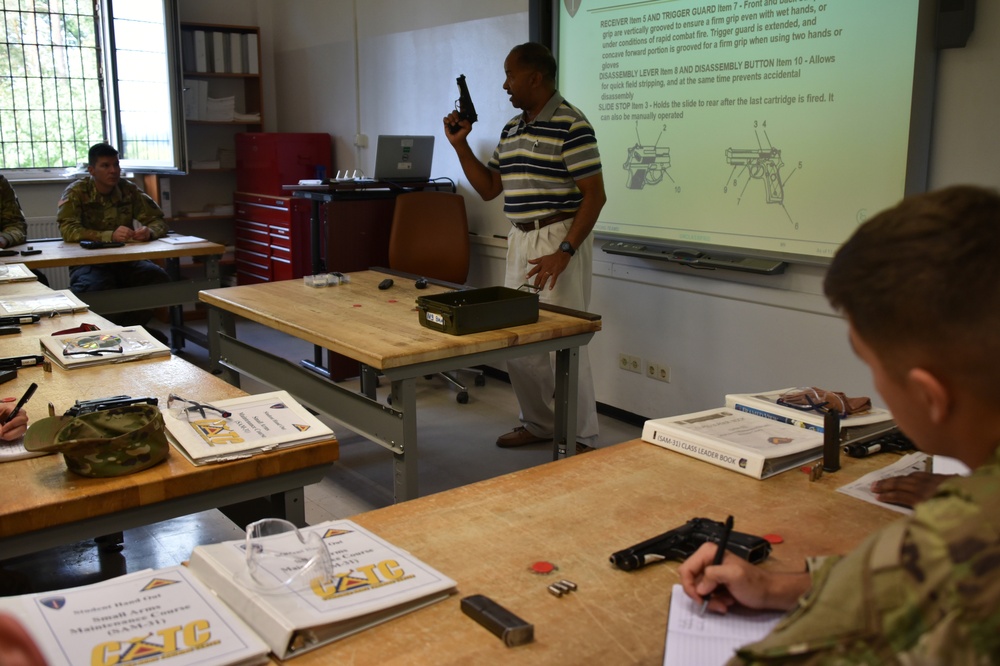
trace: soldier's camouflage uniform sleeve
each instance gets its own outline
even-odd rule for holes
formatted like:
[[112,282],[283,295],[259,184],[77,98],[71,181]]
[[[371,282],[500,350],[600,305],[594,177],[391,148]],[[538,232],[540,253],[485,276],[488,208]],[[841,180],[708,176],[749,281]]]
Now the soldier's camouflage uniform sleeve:
[[116,189],[107,195],[99,195],[91,178],[84,178],[68,186],[60,199],[57,216],[61,234],[65,242],[78,242],[82,240],[92,240],[111,241],[113,232],[120,226],[133,227],[133,219],[150,228],[152,239],[166,235],[168,230],[162,212],[152,199],[143,193],[131,182],[122,180]]
[[123,196],[127,196],[132,204],[132,217],[151,230],[151,240],[165,236],[168,232],[168,227],[164,219],[163,213],[159,206],[150,197],[129,181],[121,181],[120,186],[123,190]]
[[812,588],[764,640],[742,648],[729,664],[800,664],[817,665],[864,664],[946,665],[1000,664],[1000,448],[996,449],[991,460],[966,478],[956,478],[943,484],[934,498],[918,505],[914,515],[878,531],[844,558],[826,558],[812,574]]
[[3,247],[8,247],[25,243],[27,228],[22,210],[12,187],[4,176],[0,176],[0,236],[4,241]]

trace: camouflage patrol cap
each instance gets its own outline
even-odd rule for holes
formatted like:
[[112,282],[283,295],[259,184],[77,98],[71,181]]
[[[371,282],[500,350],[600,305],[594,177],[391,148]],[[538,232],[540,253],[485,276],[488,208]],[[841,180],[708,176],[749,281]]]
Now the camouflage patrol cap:
[[25,448],[30,451],[62,453],[69,471],[88,477],[114,477],[141,471],[162,462],[167,456],[169,447],[166,436],[161,412],[156,406],[141,404],[113,408],[73,417],[61,416],[42,419],[30,426],[24,438]]

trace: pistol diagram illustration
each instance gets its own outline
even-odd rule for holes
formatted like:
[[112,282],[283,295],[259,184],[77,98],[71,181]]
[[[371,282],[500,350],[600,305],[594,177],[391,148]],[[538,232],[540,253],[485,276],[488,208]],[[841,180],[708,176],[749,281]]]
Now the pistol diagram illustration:
[[784,211],[790,222],[798,228],[785,206],[785,187],[791,176],[803,165],[800,161],[794,170],[783,177],[781,170],[785,165],[782,159],[782,151],[772,145],[765,130],[756,129],[758,148],[726,148],[725,153],[726,163],[732,167],[724,192],[729,193],[731,187],[739,203],[752,181],[760,181],[764,188],[764,199],[767,204],[776,204]]
[[782,204],[784,200],[784,189],[779,169],[784,165],[781,159],[781,151],[776,148],[770,148],[748,149],[726,148],[726,160],[728,164],[734,167],[732,181],[737,182],[741,174],[736,171],[740,167],[753,179],[763,180],[765,187],[765,195],[767,203],[771,204],[775,203]]
[[653,145],[643,145],[638,134],[638,122],[636,128],[637,140],[636,145],[628,149],[623,168],[629,172],[626,183],[628,189],[643,189],[645,185],[656,185],[662,182],[665,175],[669,177],[667,170],[671,167],[670,148],[658,146],[660,136]]

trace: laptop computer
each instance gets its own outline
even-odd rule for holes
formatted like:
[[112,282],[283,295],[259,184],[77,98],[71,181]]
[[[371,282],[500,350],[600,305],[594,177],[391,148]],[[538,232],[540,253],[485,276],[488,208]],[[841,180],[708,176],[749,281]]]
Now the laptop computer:
[[430,179],[433,153],[434,136],[388,135],[378,135],[374,172],[373,176],[375,180],[394,181],[425,181]]

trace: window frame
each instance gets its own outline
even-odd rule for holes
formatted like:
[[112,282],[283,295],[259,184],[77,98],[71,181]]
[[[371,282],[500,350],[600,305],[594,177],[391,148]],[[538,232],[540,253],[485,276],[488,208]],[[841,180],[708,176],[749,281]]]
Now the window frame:
[[[121,156],[122,171],[133,173],[171,175],[182,175],[186,173],[183,167],[187,162],[187,141],[183,102],[183,75],[180,56],[180,21],[177,0],[160,0],[163,7],[163,25],[166,56],[168,97],[170,108],[170,130],[173,144],[172,165],[154,164],[147,161]],[[102,92],[105,108],[103,114],[105,140],[120,150],[123,144],[119,100],[119,82],[117,74],[113,7],[115,0],[94,0],[98,23],[98,65],[102,82]],[[63,182],[74,179],[86,172],[85,155],[82,162],[76,166],[14,169],[0,169],[8,181],[26,183]]]

